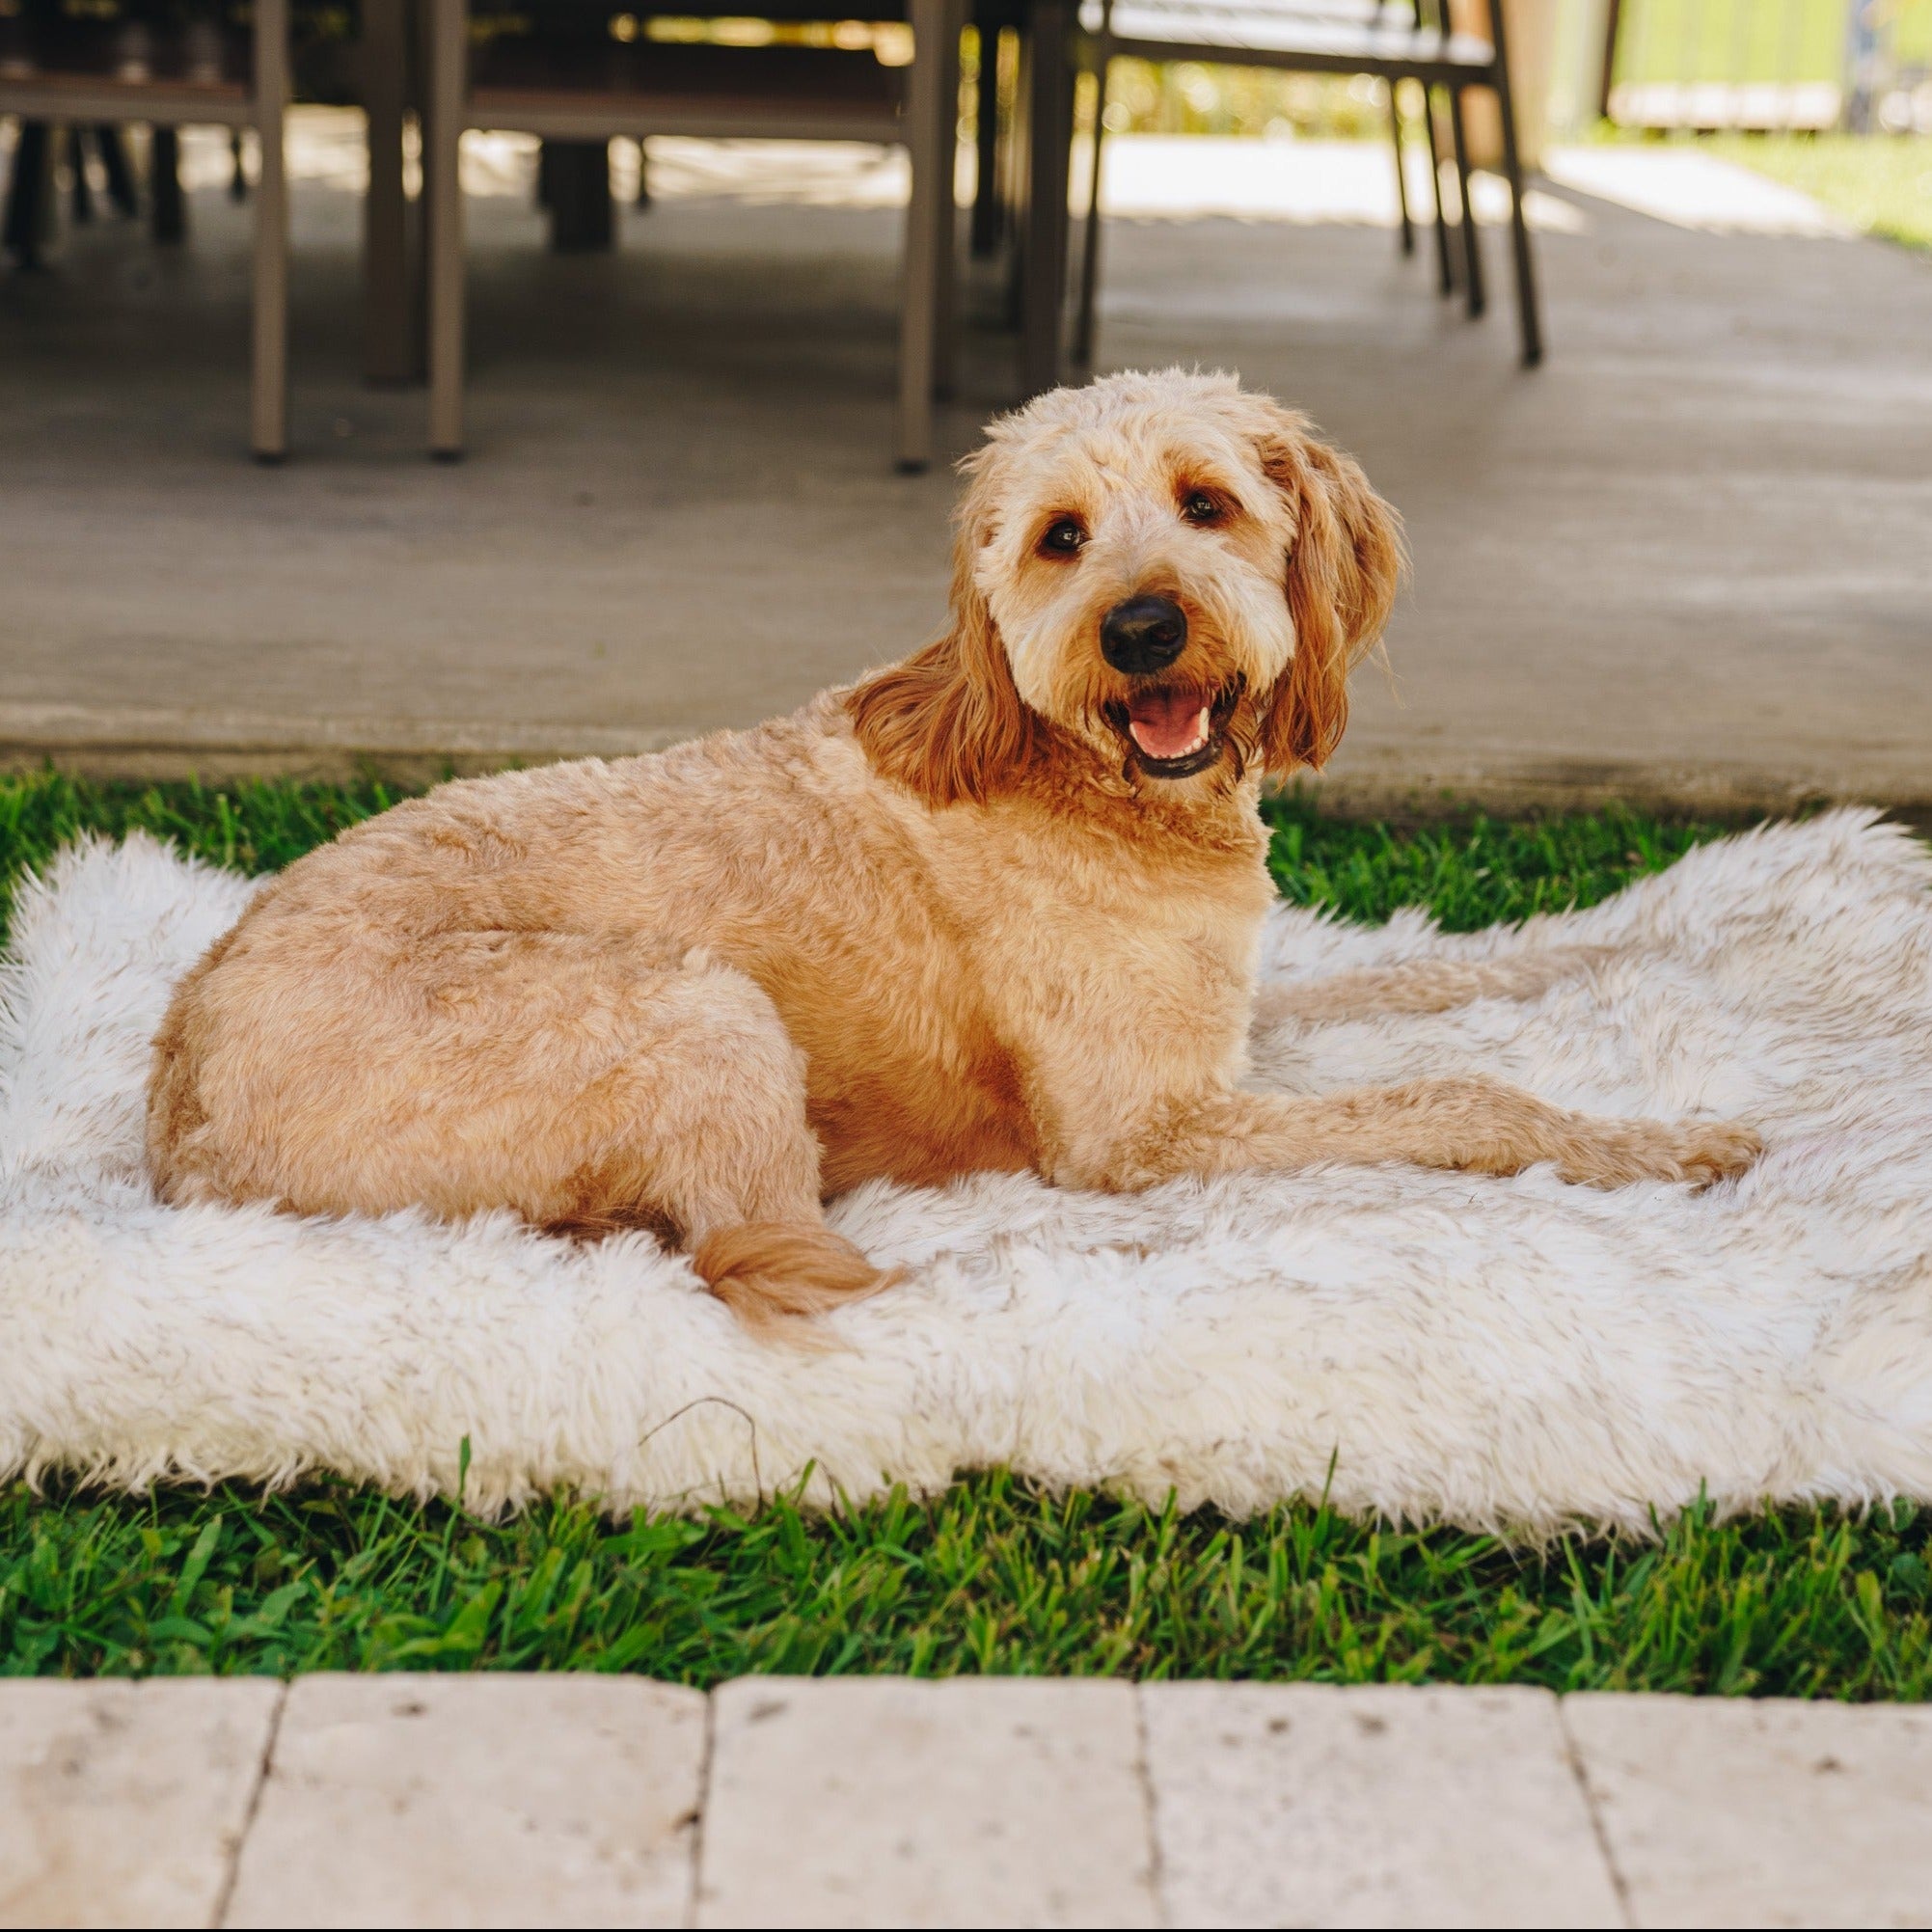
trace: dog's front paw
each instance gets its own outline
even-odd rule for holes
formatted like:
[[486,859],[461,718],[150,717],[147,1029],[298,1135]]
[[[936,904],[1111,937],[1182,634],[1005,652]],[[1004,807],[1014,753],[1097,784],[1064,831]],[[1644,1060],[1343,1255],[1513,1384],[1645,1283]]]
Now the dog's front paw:
[[1756,1130],[1740,1123],[1719,1122],[1692,1126],[1678,1130],[1684,1142],[1680,1177],[1700,1188],[1740,1176],[1755,1163],[1764,1151],[1764,1142]]
[[1558,1170],[1566,1181],[1609,1189],[1644,1180],[1685,1182],[1700,1189],[1745,1173],[1762,1154],[1764,1142],[1755,1129],[1734,1122],[1700,1123],[1678,1126],[1647,1122],[1619,1123],[1599,1132],[1581,1136],[1558,1158]]

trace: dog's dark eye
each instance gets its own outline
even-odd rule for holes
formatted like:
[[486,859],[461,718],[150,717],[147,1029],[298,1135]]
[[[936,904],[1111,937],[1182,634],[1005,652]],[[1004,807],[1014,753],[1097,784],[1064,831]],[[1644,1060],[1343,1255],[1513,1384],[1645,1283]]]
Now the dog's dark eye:
[[1043,551],[1061,554],[1071,554],[1079,550],[1086,540],[1086,532],[1082,525],[1075,518],[1062,518],[1050,525],[1041,537],[1040,546]]
[[1214,499],[1204,492],[1196,491],[1189,494],[1183,503],[1183,514],[1189,521],[1196,524],[1210,524],[1219,520],[1222,513],[1221,504]]

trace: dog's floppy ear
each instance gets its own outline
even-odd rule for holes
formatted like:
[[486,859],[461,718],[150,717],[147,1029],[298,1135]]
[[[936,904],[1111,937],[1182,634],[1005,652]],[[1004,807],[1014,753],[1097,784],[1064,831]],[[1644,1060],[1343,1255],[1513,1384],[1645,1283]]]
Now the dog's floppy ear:
[[1355,461],[1312,437],[1304,417],[1274,409],[1261,444],[1264,468],[1293,507],[1296,531],[1286,567],[1286,593],[1294,628],[1294,655],[1268,696],[1260,748],[1266,772],[1282,777],[1302,765],[1320,769],[1340,742],[1347,719],[1347,674],[1377,641],[1389,615],[1405,558],[1398,513],[1374,492]]
[[984,472],[961,506],[954,554],[948,628],[942,637],[909,659],[867,679],[846,699],[857,736],[874,768],[939,806],[968,801],[982,803],[1036,752],[1040,723],[1019,695],[996,627],[975,579],[974,563],[988,532]]

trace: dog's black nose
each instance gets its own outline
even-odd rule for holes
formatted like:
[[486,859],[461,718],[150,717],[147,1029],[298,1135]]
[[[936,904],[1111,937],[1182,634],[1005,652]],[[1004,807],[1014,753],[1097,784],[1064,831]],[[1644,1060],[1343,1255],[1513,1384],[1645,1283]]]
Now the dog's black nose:
[[1128,673],[1148,673],[1164,668],[1178,658],[1185,644],[1187,628],[1184,612],[1169,598],[1144,594],[1122,602],[1107,612],[1101,625],[1102,649],[1106,662],[1115,668]]

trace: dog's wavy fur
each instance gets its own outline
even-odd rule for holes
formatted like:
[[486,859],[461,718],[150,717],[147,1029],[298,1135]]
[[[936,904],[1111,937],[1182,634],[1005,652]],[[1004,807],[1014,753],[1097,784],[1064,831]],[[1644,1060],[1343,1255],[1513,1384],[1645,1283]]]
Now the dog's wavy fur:
[[[1349,670],[1380,639],[1403,562],[1399,522],[1351,460],[1318,441],[1304,419],[1221,377],[1164,371],[1053,393],[994,425],[966,468],[946,631],[917,654],[785,720],[653,755],[452,783],[354,829],[272,881],[178,990],[155,1043],[147,1140],[155,1187],[168,1202],[265,1200],[305,1213],[514,1211],[537,1226],[584,1238],[639,1229],[682,1245],[717,1294],[753,1321],[803,1316],[881,1288],[888,1278],[824,1223],[823,1199],[872,1176],[930,1184],[974,1169],[1034,1170],[1059,1184],[1111,1190],[1250,1167],[1394,1158],[1504,1174],[1545,1160],[1575,1181],[1715,1180],[1749,1162],[1756,1137],[1728,1124],[1593,1120],[1466,1076],[1294,1100],[1240,1089],[1268,884],[1257,798],[1262,779],[1322,764],[1345,730]],[[1573,961],[1530,958],[1340,979],[1310,1009],[1319,1015],[1533,995]],[[1117,604],[1156,594],[1185,614],[1185,649],[1159,674],[1129,676],[1106,661],[1100,625]],[[1212,722],[1194,770],[1142,751],[1132,707],[1156,685]]]

